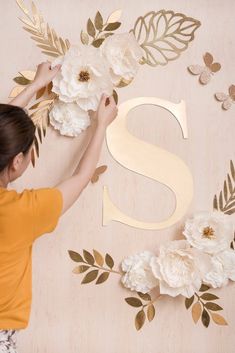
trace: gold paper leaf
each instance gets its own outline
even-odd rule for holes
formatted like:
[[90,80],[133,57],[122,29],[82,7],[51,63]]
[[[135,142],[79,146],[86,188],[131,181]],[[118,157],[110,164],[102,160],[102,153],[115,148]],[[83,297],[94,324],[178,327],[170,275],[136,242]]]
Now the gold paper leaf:
[[34,71],[27,70],[23,70],[23,71],[18,72],[27,79],[31,81],[33,81],[35,77],[36,72]]
[[210,310],[215,311],[223,310],[223,308],[217,304],[212,302],[207,302],[206,304],[205,302],[205,307]]
[[121,26],[121,22],[112,22],[114,23],[110,23],[103,29],[106,31],[113,31],[117,29]]
[[148,293],[144,293],[138,292],[137,293],[140,297],[142,299],[146,301],[151,301],[151,297]]
[[218,325],[228,325],[228,324],[224,318],[220,315],[216,313],[211,313],[211,316],[214,322]]
[[215,295],[211,293],[205,293],[201,295],[200,298],[207,301],[212,301],[220,298]]
[[118,104],[118,95],[116,91],[117,90],[113,90],[113,96],[116,104]]
[[189,44],[194,38],[194,33],[201,24],[199,21],[180,13],[175,13],[172,11],[161,10],[157,12],[153,11],[149,12],[144,16],[139,17],[136,21],[134,27],[131,31],[135,36],[143,51],[143,58],[142,63],[145,63],[151,66],[166,65],[169,61],[177,59],[184,50],[186,50]]
[[46,87],[41,88],[38,92],[37,90],[36,96],[36,100],[37,99],[41,98],[44,94],[46,90]]
[[186,309],[189,309],[192,304],[193,304],[194,300],[194,294],[192,297],[188,298],[185,299],[185,305]]
[[125,298],[125,300],[129,305],[134,307],[138,307],[142,306],[142,304],[141,300],[135,297],[129,297]]
[[98,274],[98,270],[93,270],[89,272],[88,272],[84,278],[83,279],[81,283],[81,284],[85,284],[89,283],[93,281],[97,278]]
[[200,302],[196,302],[192,307],[192,317],[195,324],[197,323],[200,317],[202,312],[202,308]]
[[33,110],[39,108],[41,108],[47,106],[52,102],[51,99],[45,99],[47,100],[43,100],[37,103],[30,107],[29,106],[29,110]]
[[113,258],[108,254],[106,254],[105,257],[105,262],[107,266],[111,269],[113,268],[114,264]]
[[87,45],[89,44],[89,37],[87,33],[82,30],[80,36],[80,37],[82,44]]
[[102,16],[99,11],[96,13],[95,20],[95,26],[97,30],[101,31],[103,27],[103,20]]
[[96,282],[96,284],[100,284],[104,282],[108,279],[110,273],[108,272],[103,272],[98,278]]
[[116,22],[120,19],[122,12],[122,11],[123,10],[119,9],[117,10],[112,13],[111,14],[108,18],[107,21],[107,23],[112,23]]
[[9,97],[10,98],[14,98],[24,90],[26,88],[23,86],[15,86],[11,91]]
[[205,327],[208,327],[210,322],[210,317],[208,313],[205,309],[203,309],[201,319],[202,322]]
[[91,179],[91,182],[94,183],[98,181],[99,180],[99,176],[104,173],[107,169],[107,166],[106,165],[102,165],[102,166],[97,167]]
[[104,263],[104,259],[103,257],[97,250],[93,249],[93,252],[95,260],[98,265],[102,267]]
[[119,88],[125,87],[130,84],[133,80],[134,79],[127,80],[123,78],[121,78],[119,82],[115,86]]
[[93,46],[97,48],[100,47],[103,42],[105,38],[101,38],[94,40],[92,43]]
[[137,330],[140,330],[144,324],[146,316],[144,310],[140,310],[137,314],[135,320],[135,326]]
[[202,284],[199,290],[200,292],[204,292],[210,289],[210,286],[203,284]]
[[19,77],[15,77],[13,80],[17,83],[21,85],[29,85],[27,84],[31,83],[31,81],[22,76],[17,76]]
[[87,22],[87,31],[90,36],[95,37],[96,31],[93,23],[90,18],[89,18]]
[[151,305],[148,305],[147,310],[147,317],[150,323],[151,320],[152,321],[155,316],[155,308],[153,304],[149,304]]
[[81,255],[78,253],[74,251],[70,250],[68,250],[69,255],[72,260],[76,262],[84,262],[84,261]]
[[95,260],[92,254],[86,250],[84,248],[83,253],[83,255],[88,264],[93,265],[94,265]]
[[72,272],[76,274],[80,274],[85,272],[86,271],[91,267],[86,265],[85,265],[82,265],[75,267]]

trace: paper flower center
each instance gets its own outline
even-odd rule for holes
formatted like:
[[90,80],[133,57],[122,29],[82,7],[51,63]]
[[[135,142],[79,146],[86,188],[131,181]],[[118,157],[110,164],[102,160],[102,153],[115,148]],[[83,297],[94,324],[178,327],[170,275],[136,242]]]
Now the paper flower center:
[[207,228],[206,226],[203,230],[203,237],[206,238],[210,239],[215,238],[215,234],[214,234],[215,232],[213,228],[209,226]]
[[90,75],[88,71],[80,71],[79,75],[78,76],[78,80],[81,82],[85,82],[89,81],[90,77]]

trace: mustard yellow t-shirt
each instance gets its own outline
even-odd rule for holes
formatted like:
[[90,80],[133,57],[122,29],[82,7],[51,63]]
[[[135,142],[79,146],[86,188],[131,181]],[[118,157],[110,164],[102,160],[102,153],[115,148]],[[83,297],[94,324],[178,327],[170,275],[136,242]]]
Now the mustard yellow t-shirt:
[[62,211],[63,201],[62,195],[59,189],[53,188],[26,189],[21,193],[11,190],[0,188],[0,329],[21,329],[27,327],[29,321],[31,305],[32,291],[32,246],[34,242],[39,236],[53,231],[57,224]]

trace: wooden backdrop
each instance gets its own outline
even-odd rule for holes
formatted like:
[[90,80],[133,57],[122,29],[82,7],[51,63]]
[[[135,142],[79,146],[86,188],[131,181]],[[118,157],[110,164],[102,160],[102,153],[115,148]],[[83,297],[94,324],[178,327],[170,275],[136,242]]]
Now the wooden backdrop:
[[[122,287],[119,275],[112,275],[107,282],[99,286],[92,284],[80,285],[82,277],[71,272],[75,266],[67,254],[69,249],[76,251],[97,249],[102,253],[108,252],[114,257],[116,268],[124,257],[146,249],[154,251],[162,242],[180,237],[184,221],[193,212],[212,209],[214,194],[219,192],[228,171],[230,158],[234,160],[235,106],[225,113],[213,96],[216,91],[227,92],[228,86],[235,82],[235,31],[234,22],[235,2],[231,0],[190,0],[129,1],[119,0],[73,0],[55,1],[38,0],[37,4],[46,19],[60,34],[75,43],[79,41],[80,30],[85,27],[88,17],[94,17],[98,9],[106,17],[113,11],[119,8],[123,10],[121,31],[129,31],[138,17],[150,11],[164,9],[182,13],[201,21],[201,25],[188,49],[176,60],[163,67],[152,68],[146,65],[141,68],[135,80],[130,86],[119,91],[120,102],[139,96],[154,96],[176,102],[182,99],[186,101],[189,138],[184,140],[177,122],[166,110],[151,106],[142,106],[132,111],[128,118],[128,128],[132,134],[143,140],[177,154],[189,167],[194,179],[194,197],[186,216],[174,226],[160,231],[149,231],[133,228],[115,221],[102,227],[102,191],[104,185],[108,185],[112,199],[126,214],[145,221],[158,221],[170,215],[174,208],[174,195],[163,185],[124,168],[114,160],[104,143],[99,163],[109,167],[97,184],[89,184],[78,201],[61,219],[55,233],[41,236],[33,246],[33,297],[31,317],[28,328],[19,334],[19,353],[78,353],[177,353],[234,353],[234,342],[235,313],[234,306],[235,283],[217,291],[224,309],[224,315],[229,324],[226,328],[212,324],[206,330],[201,323],[194,325],[190,312],[185,310],[183,298],[174,299],[166,296],[156,304],[156,318],[139,332],[135,331],[134,322],[135,309],[127,305],[123,299],[132,293]],[[8,95],[14,84],[12,80],[20,69],[35,69],[36,64],[46,59],[23,29],[17,17],[21,14],[15,2],[11,0],[0,2],[1,18],[0,24],[1,54],[0,75],[1,79],[0,102],[8,102]],[[75,139],[62,137],[49,128],[47,137],[41,148],[41,155],[34,170],[31,165],[22,178],[10,186],[19,189],[32,187],[52,186],[72,173],[90,137],[90,129]],[[186,67],[192,64],[202,64],[202,55],[208,51],[213,54],[215,60],[221,63],[222,68],[206,86],[199,85],[197,77],[189,74]]]

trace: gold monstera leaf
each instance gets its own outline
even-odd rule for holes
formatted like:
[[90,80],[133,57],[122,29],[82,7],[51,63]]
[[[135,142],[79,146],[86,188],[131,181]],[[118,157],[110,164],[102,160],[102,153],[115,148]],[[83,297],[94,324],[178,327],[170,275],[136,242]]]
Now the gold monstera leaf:
[[175,13],[172,11],[159,10],[158,12],[152,11],[143,16],[139,17],[136,21],[134,27],[130,32],[133,32],[138,42],[143,50],[143,57],[140,64],[147,64],[151,66],[165,65],[170,61],[177,59],[180,55],[182,51],[186,50],[189,44],[194,38],[194,32],[201,24],[199,21],[180,13]]

